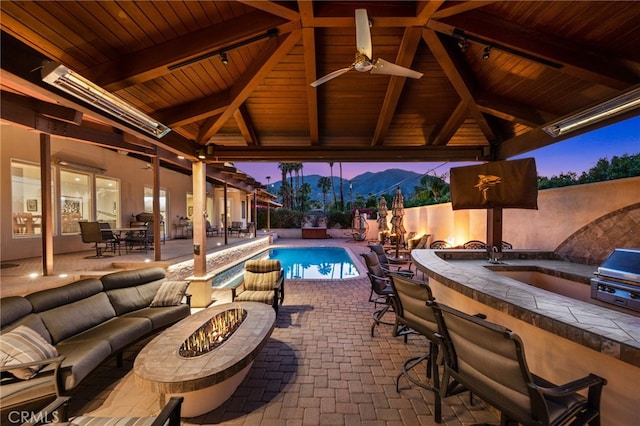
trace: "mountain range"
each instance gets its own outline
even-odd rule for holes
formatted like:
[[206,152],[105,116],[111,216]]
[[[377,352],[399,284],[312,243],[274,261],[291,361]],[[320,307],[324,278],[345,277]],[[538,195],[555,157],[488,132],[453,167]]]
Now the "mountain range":
[[[414,188],[420,184],[420,179],[423,175],[415,172],[398,169],[389,169],[381,172],[367,172],[359,175],[350,180],[346,179],[342,179],[343,183],[343,190],[345,202],[356,199],[358,195],[367,198],[371,195],[378,197],[385,194],[393,195],[398,185],[404,194],[405,198],[414,194]],[[304,175],[304,183],[308,183],[311,187],[312,191],[310,199],[322,201],[323,197],[322,191],[318,186],[318,182],[322,175]],[[280,194],[280,189],[282,185],[281,179],[270,185],[269,192],[276,194]],[[337,199],[339,198],[340,178],[334,175],[333,182]],[[333,202],[333,194],[331,190],[327,193],[327,203]],[[299,183],[302,184],[302,176]],[[293,178],[295,184],[295,174]]]

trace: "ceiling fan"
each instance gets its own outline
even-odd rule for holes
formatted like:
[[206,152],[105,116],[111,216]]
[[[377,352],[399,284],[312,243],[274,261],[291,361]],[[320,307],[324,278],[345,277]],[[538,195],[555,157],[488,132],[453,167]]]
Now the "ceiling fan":
[[412,78],[417,79],[421,78],[423,74],[405,67],[392,63],[380,58],[374,61],[371,59],[372,55],[372,47],[370,29],[370,25],[366,9],[355,9],[356,38],[357,50],[355,57],[355,61],[348,67],[337,70],[330,73],[311,83],[311,86],[316,87],[349,71],[353,69],[360,72],[364,72],[369,71],[373,74],[381,74]]

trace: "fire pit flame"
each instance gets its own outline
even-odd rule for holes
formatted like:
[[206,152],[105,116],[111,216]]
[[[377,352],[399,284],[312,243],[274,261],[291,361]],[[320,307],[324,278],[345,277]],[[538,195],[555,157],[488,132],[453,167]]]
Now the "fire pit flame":
[[186,358],[197,357],[205,354],[215,349],[224,343],[238,328],[247,316],[247,311],[239,307],[221,312],[213,317],[199,328],[183,342],[179,349],[179,355]]

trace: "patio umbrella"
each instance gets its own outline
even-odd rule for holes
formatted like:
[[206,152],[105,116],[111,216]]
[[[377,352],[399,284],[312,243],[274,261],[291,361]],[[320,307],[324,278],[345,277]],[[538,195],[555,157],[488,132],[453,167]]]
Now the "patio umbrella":
[[380,240],[384,245],[386,234],[389,230],[387,222],[387,217],[388,211],[386,202],[385,198],[381,196],[378,205],[378,216],[377,221],[378,225],[378,229],[380,237]]
[[392,204],[392,217],[391,221],[392,227],[391,231],[396,237],[396,257],[400,256],[399,255],[399,249],[401,241],[404,242],[404,235],[406,231],[403,225],[404,208],[404,204],[403,195],[399,186],[395,192]]

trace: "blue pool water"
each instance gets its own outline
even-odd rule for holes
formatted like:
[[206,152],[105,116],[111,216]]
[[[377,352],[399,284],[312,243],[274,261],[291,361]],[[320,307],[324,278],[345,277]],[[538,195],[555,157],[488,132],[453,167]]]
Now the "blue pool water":
[[357,268],[353,263],[348,253],[344,248],[336,247],[306,247],[304,248],[275,248],[269,250],[269,258],[278,259],[281,263],[283,267],[285,275],[285,279],[341,279],[355,277],[359,275]]
[[[285,279],[341,279],[355,277],[359,275],[357,268],[353,263],[348,253],[345,249],[337,247],[307,247],[303,248],[280,248],[270,249],[252,257],[252,259],[259,259],[268,258],[280,260],[285,274]],[[217,274],[212,281],[212,287],[217,288],[234,287],[241,282],[244,271],[244,262],[241,262]]]

